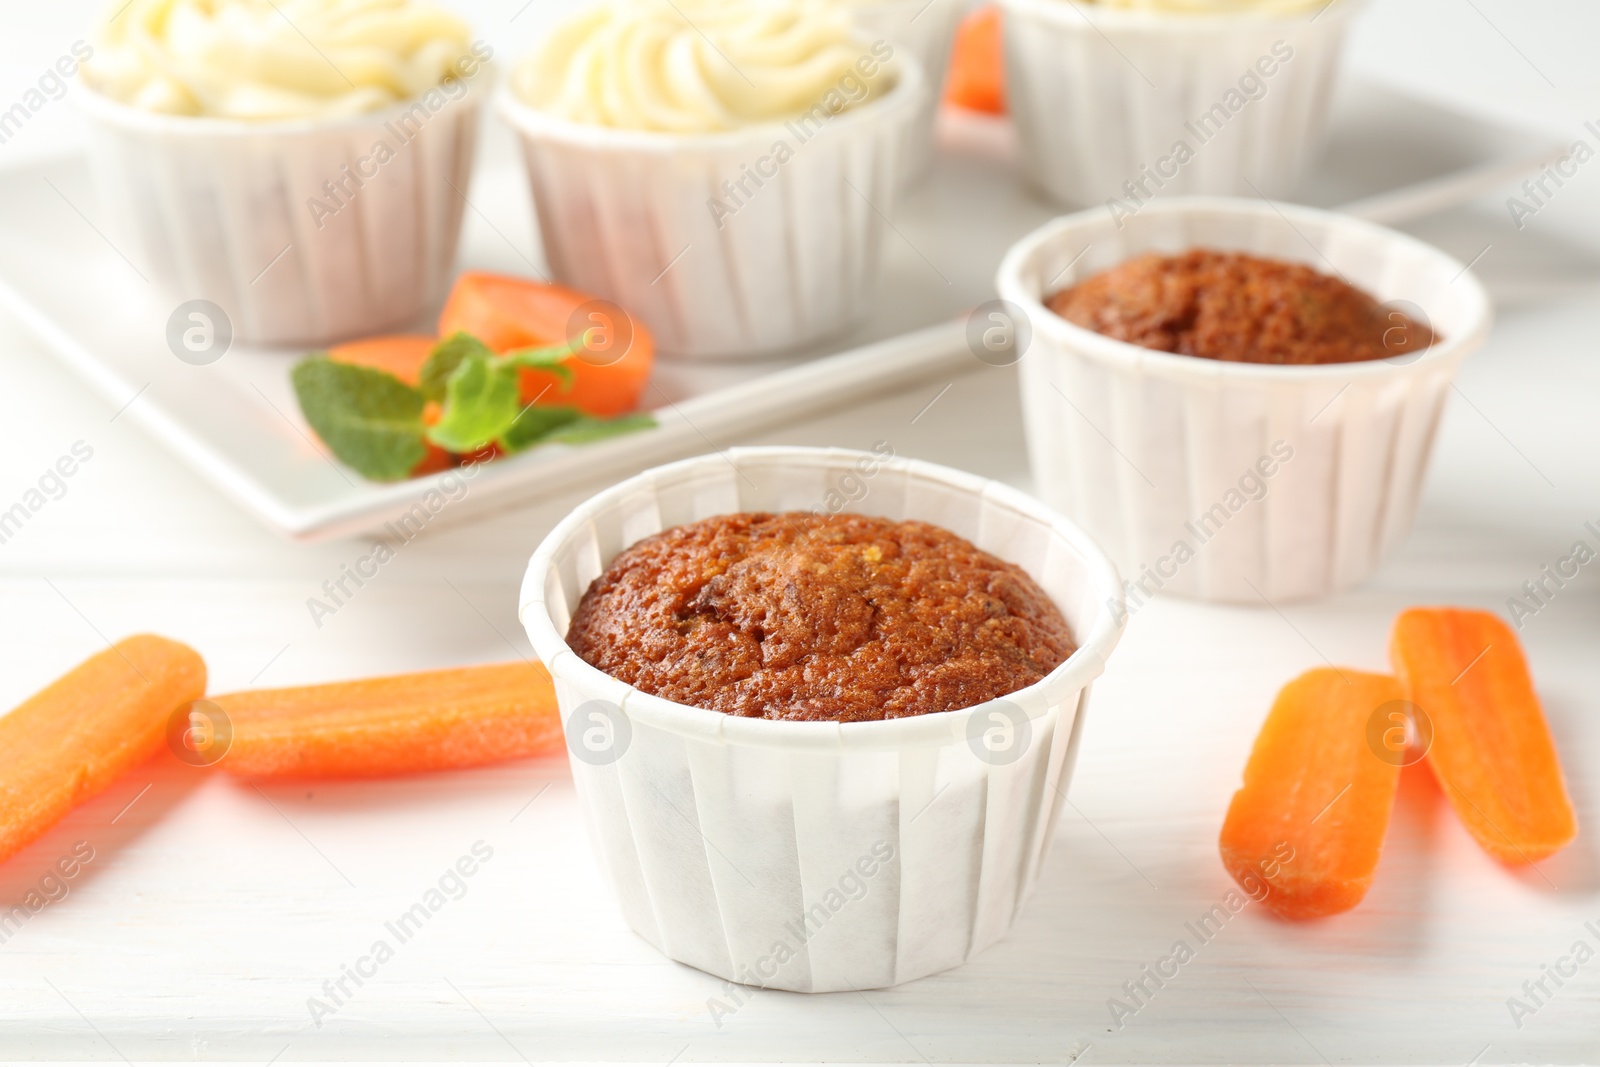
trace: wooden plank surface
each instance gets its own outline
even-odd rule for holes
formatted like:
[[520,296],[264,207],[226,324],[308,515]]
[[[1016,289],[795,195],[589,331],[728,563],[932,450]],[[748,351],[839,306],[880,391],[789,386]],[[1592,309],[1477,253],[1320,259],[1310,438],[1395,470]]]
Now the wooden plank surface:
[[[1518,1027],[1506,1004],[1581,939],[1600,949],[1600,865],[1591,828],[1600,826],[1600,571],[1588,566],[1523,631],[1585,830],[1575,846],[1531,872],[1500,869],[1474,846],[1425,777],[1408,775],[1375,889],[1358,911],[1316,925],[1288,926],[1246,907],[1118,1029],[1106,1005],[1228,891],[1214,839],[1252,738],[1278,685],[1321,661],[1381,668],[1388,619],[1408,603],[1456,602],[1497,608],[1600,521],[1600,363],[1594,361],[1600,246],[1581,234],[1600,197],[1576,182],[1557,209],[1518,233],[1499,199],[1412,228],[1467,261],[1492,246],[1478,266],[1501,306],[1493,342],[1469,362],[1445,418],[1416,530],[1397,557],[1366,588],[1325,602],[1276,610],[1208,607],[1164,598],[1137,613],[1091,705],[1077,774],[1039,890],[1010,937],[964,968],[889,991],[821,996],[759,993],[717,1025],[706,1001],[727,996],[718,981],[662,959],[623,927],[589,853],[565,764],[554,760],[376,783],[253,787],[156,764],[129,776],[0,870],[0,909],[38,888],[60,897],[0,942],[0,1059],[302,1061],[360,1059],[686,1062],[790,1059],[841,1062],[1591,1062],[1600,1057],[1600,962],[1590,962]],[[95,454],[0,552],[0,707],[9,707],[109,638],[148,628],[192,642],[206,654],[217,688],[292,683],[501,659],[528,651],[514,618],[515,587],[533,544],[580,494],[569,491],[524,510],[440,526],[405,546],[360,595],[317,627],[304,603],[366,544],[287,545],[261,529],[80,387],[10,321],[0,321],[0,366],[11,398],[0,439],[0,509],[20,498],[77,440]],[[969,371],[741,442],[864,445],[886,438],[900,451],[1027,486],[1013,374],[976,365]],[[314,1021],[308,1004],[478,841],[494,855],[451,901],[331,1015]],[[95,855],[63,888],[43,885],[47,869],[83,840]]]
[[[1600,1012],[1586,971],[1518,1030],[1505,1004],[1600,918],[1591,838],[1531,873],[1501,870],[1472,845],[1425,776],[1408,779],[1374,892],[1357,912],[1321,924],[1289,927],[1247,908],[1118,1030],[1106,1004],[1228,890],[1214,838],[1255,729],[1280,682],[1321,660],[1381,667],[1387,619],[1404,604],[1445,600],[1495,606],[1582,533],[1583,501],[1600,501],[1592,457],[1600,439],[1580,409],[1596,385],[1577,332],[1594,310],[1577,302],[1507,315],[1493,347],[1469,366],[1460,387],[1495,425],[1462,402],[1450,407],[1419,527],[1399,558],[1366,590],[1282,613],[1159,600],[1137,614],[1093,701],[1077,778],[1039,892],[1011,937],[965,968],[887,992],[811,997],[761,992],[718,1027],[706,1007],[721,983],[661,959],[621,925],[589,855],[566,768],[557,760],[383,783],[253,787],[158,766],[131,776],[0,870],[0,903],[18,899],[80,839],[96,852],[67,893],[0,946],[0,1051],[9,1056],[258,1058],[441,1057],[641,1060],[1063,1060],[1089,1045],[1095,1060],[1428,1061],[1570,1060],[1593,1054]],[[361,545],[285,546],[224,507],[148,442],[122,432],[49,366],[8,344],[7,374],[48,404],[24,415],[4,483],[15,487],[75,439],[95,440],[96,453],[66,493],[0,551],[6,614],[0,696],[8,705],[109,636],[147,627],[192,641],[208,655],[218,687],[292,682],[504,658],[527,647],[515,628],[513,591],[529,549],[568,502],[439,531],[410,544],[360,596],[317,629],[303,603]],[[979,367],[910,424],[944,382],[770,436],[772,441],[860,444],[885,436],[903,451],[1024,483],[1011,374]],[[1600,740],[1591,724],[1600,614],[1588,573],[1528,623],[1525,636],[1585,825],[1593,827]],[[463,895],[318,1028],[307,1005],[476,841],[495,850]],[[1539,384],[1566,375],[1580,388],[1552,398]]]

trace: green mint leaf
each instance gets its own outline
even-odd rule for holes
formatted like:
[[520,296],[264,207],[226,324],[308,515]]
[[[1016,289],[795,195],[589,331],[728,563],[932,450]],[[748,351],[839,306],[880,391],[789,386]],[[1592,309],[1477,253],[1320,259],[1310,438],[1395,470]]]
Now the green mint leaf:
[[528,405],[518,414],[515,420],[498,441],[501,448],[509,453],[518,452],[545,439],[552,433],[584,417],[577,408],[568,406],[546,405]]
[[386,371],[328,360],[323,353],[314,353],[295,364],[290,376],[302,411],[311,427],[339,460],[368,478],[382,482],[406,478],[426,454],[422,413],[425,401],[423,395]]
[[468,357],[491,358],[493,353],[484,343],[466,332],[458,331],[440,342],[432,349],[419,374],[419,385],[424,396],[431,401],[441,402],[445,399],[447,383],[462,361]]
[[502,436],[516,419],[521,409],[517,376],[514,368],[478,355],[466,355],[459,362],[446,383],[440,420],[427,431],[428,439],[440,447],[456,453],[474,452]]
[[656,427],[657,423],[654,417],[647,413],[632,413],[608,419],[583,416],[557,429],[546,437],[545,441],[572,444],[581,444]]
[[500,355],[498,359],[506,365],[534,368],[549,371],[559,379],[563,390],[570,387],[575,378],[574,372],[565,363],[583,346],[581,340],[572,343],[545,348],[529,348],[512,350]]
[[518,452],[536,444],[556,442],[570,444],[581,444],[656,426],[656,421],[650,414],[636,413],[608,419],[585,415],[575,407],[560,405],[527,406],[518,416],[516,421],[498,443],[506,452]]

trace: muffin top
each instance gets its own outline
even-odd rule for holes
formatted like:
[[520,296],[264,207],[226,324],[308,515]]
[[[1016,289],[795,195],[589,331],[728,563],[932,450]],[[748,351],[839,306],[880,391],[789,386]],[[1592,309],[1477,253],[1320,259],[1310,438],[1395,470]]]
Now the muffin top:
[[1076,650],[1067,624],[1052,601],[1025,572],[933,524],[851,515],[735,513],[671,528],[626,548],[583,595],[572,620],[566,643],[587,663],[648,694],[728,714],[790,720],[868,721],[959,709],[996,699],[1040,680]]
[[100,93],[137,108],[160,113],[260,121],[340,117],[368,113],[424,94],[451,79],[471,76],[489,53],[473,50],[466,25],[443,9],[423,0],[112,0],[93,35],[94,55],[83,65],[87,81]]
[[612,128],[685,134],[717,132],[806,117],[813,126],[888,91],[894,80],[885,65],[894,52],[886,42],[863,43],[849,9],[833,0],[604,0],[561,21],[514,71],[513,90],[526,105],[570,121]]
[[1431,330],[1343,281],[1302,265],[1235,253],[1196,249],[1172,257],[1148,253],[1047,297],[1046,306],[1070,322],[1115,339],[1154,350],[1225,361],[1291,365],[1313,365],[1375,360],[1419,352],[1437,339]]

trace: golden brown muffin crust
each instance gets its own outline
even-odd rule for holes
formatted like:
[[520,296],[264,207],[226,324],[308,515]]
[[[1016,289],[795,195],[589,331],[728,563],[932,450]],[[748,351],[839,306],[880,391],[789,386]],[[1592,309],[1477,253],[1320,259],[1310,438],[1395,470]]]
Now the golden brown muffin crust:
[[1040,680],[1076,650],[1066,623],[1056,606],[1025,572],[935,525],[847,514],[745,513],[716,517],[668,529],[627,548],[582,596],[566,641],[587,663],[643,691],[674,701],[741,716],[802,720],[865,721],[959,709],[992,700]]
[[1302,265],[1238,254],[1196,249],[1176,256],[1142,255],[1048,297],[1045,305],[1070,322],[1118,340],[1155,350],[1224,361],[1295,365],[1311,365],[1375,360],[1414,353],[1431,346],[1437,338],[1429,329],[1343,281]]

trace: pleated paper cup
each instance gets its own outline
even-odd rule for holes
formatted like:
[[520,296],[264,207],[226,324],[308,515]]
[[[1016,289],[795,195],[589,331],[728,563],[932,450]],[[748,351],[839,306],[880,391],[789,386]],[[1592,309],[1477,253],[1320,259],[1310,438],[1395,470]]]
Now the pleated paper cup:
[[1326,8],[1291,17],[1239,13],[1196,15],[1110,8],[1068,0],[1003,0],[1008,102],[1016,121],[1023,172],[1036,187],[1068,206],[1085,206],[1115,197],[1187,194],[1280,196],[1291,193],[1322,148],[1346,28],[1358,0],[1336,0]]
[[[734,982],[799,991],[831,991],[889,986],[958,965],[1005,934],[1037,879],[1068,784],[1090,688],[1121,634],[1116,570],[1084,533],[1024,494],[989,480],[921,462],[832,449],[752,448],[688,460],[647,471],[589,500],[556,527],[533,555],[522,586],[520,615],[536,652],[554,678],[576,782],[597,850],[631,928],[669,957]],[[732,512],[828,509],[850,499],[846,511],[936,523],[1030,572],[1061,610],[1081,648],[1046,678],[1003,699],[965,710],[865,723],[800,722],[741,718],[648,696],[586,664],[564,642],[572,614],[583,592],[625,546],[674,525]]]
[[[1105,545],[1125,575],[1131,609],[1160,593],[1256,604],[1322,596],[1355,585],[1371,575],[1410,529],[1441,411],[1461,363],[1487,336],[1493,314],[1483,286],[1460,262],[1409,236],[1336,213],[1252,200],[1184,198],[1156,202],[1118,223],[1103,207],[1056,219],[1016,244],[1000,266],[998,292],[1028,320],[1032,338],[1019,363],[1026,434],[1037,491]],[[1233,251],[1300,263],[1338,276],[1399,312],[1428,321],[1441,339],[1427,350],[1377,361],[1304,367],[1234,363],[1147,350],[1074,325],[1043,307],[1043,298],[1143,253],[1175,254],[1194,248]]]
[[965,0],[858,0],[852,7],[858,23],[870,36],[890,41],[896,49],[906,49],[920,65],[929,88],[920,115],[911,128],[904,169],[907,179],[913,180],[925,173],[932,160],[935,121],[957,26],[965,9]]
[[440,90],[436,109],[420,98],[376,113],[344,119],[263,123],[149,113],[88,90],[77,95],[87,123],[91,165],[113,241],[170,300],[211,300],[229,316],[234,339],[262,345],[319,345],[407,325],[436,305],[450,283],[473,156],[481,90],[461,81],[464,91],[453,99]]
[[881,97],[833,116],[704,135],[682,135],[585,125],[552,116],[524,104],[508,86],[500,91],[500,110],[520,137],[546,260],[558,281],[614,302],[647,323],[663,351],[683,357],[722,359],[775,354],[839,334],[861,320],[872,307],[887,219],[894,211],[911,130],[927,93],[919,63],[897,52],[887,65],[897,73],[895,86]]

